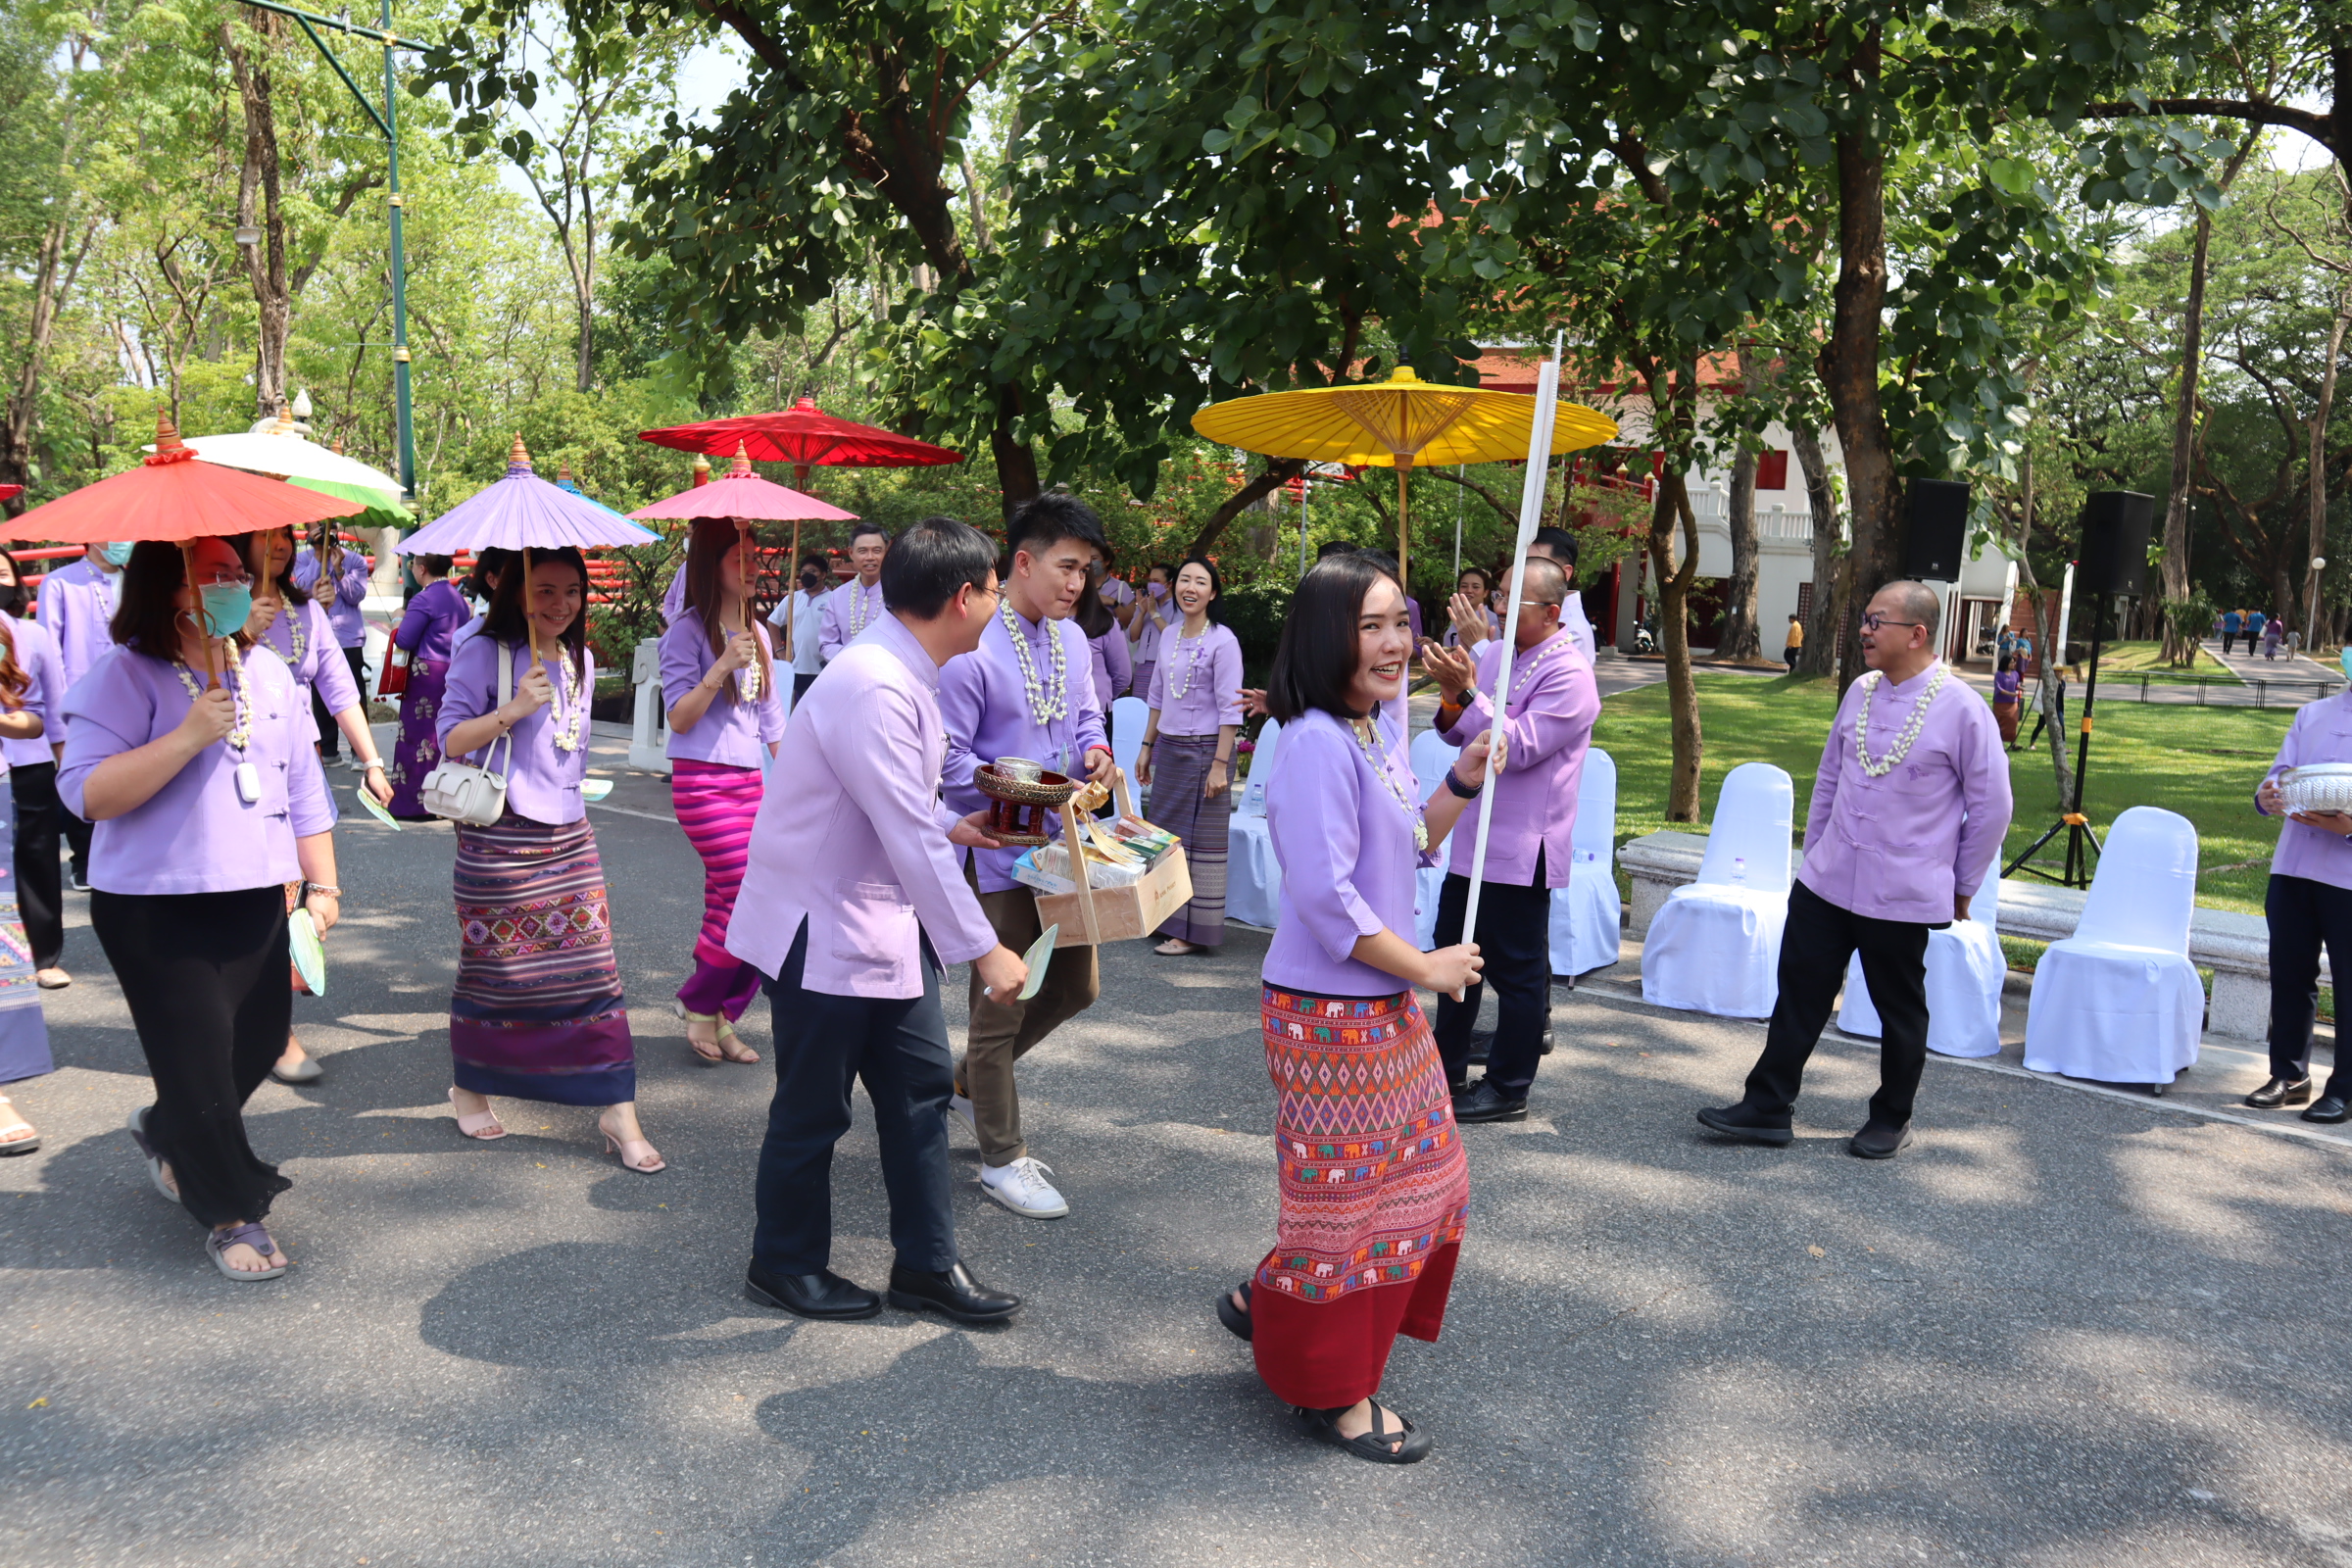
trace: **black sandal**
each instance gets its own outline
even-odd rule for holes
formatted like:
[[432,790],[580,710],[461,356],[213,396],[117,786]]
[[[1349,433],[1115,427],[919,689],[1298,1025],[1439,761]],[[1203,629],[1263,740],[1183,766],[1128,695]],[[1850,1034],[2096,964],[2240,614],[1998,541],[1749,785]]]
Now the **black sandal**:
[[[1222,1324],[1237,1338],[1247,1343],[1252,1340],[1254,1322],[1247,1305],[1237,1308],[1232,1301],[1232,1292],[1221,1293],[1217,1300],[1217,1314]],[[1250,1282],[1245,1282],[1237,1288],[1246,1304],[1250,1300]]]
[[[1344,1406],[1326,1410],[1296,1406],[1296,1412],[1313,1436],[1357,1457],[1372,1462],[1396,1465],[1417,1463],[1428,1456],[1434,1446],[1431,1438],[1418,1432],[1411,1422],[1374,1401],[1371,1408],[1372,1428],[1352,1439],[1341,1435],[1336,1425],[1338,1417],[1353,1406]],[[1383,1429],[1383,1416],[1392,1416],[1400,1424],[1398,1429]],[[1389,1446],[1401,1437],[1403,1441],[1394,1449]]]

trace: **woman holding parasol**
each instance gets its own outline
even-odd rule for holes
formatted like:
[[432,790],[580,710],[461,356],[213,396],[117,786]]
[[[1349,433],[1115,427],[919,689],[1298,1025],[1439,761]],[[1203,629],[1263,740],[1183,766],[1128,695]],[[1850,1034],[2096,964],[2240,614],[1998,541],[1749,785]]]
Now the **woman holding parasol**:
[[745,869],[752,826],[762,796],[761,753],[772,755],[785,730],[786,709],[777,687],[771,646],[752,613],[746,582],[744,533],[731,518],[701,518],[691,524],[682,611],[660,641],[660,675],[670,727],[671,785],[676,818],[706,864],[705,913],[694,951],[694,970],[677,995],[692,1050],[706,1062],[757,1063],[759,1056],[731,1027],[758,994],[761,977],[757,969],[726,952],[725,934]]

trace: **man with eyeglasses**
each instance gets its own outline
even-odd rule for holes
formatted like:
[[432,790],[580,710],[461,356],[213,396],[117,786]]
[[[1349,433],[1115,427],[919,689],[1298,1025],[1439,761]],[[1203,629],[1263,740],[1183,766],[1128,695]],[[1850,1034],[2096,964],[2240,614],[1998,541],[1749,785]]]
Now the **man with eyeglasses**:
[[[1498,1019],[1481,1080],[1467,1078],[1482,987],[1472,985],[1459,1003],[1441,996],[1433,1030],[1447,1072],[1456,1122],[1523,1120],[1549,1026],[1549,908],[1552,892],[1570,882],[1579,785],[1599,705],[1592,662],[1560,616],[1571,588],[1565,570],[1553,560],[1530,555],[1525,567],[1524,598],[1513,635],[1514,664],[1506,713],[1497,725],[1493,696],[1502,660],[1500,638],[1487,642],[1478,656],[1424,643],[1425,666],[1441,686],[1436,730],[1458,748],[1491,728],[1498,730],[1504,760],[1489,788],[1494,790],[1478,925],[1474,938],[1486,961],[1484,975],[1497,992]],[[1474,847],[1474,819],[1453,835],[1450,866],[1441,891],[1435,940],[1441,950],[1462,942]]]
[[1913,1102],[1925,1060],[1929,1018],[1924,960],[1931,931],[1964,919],[2013,815],[2008,767],[1995,720],[1983,697],[1951,675],[1935,651],[1940,605],[1936,593],[1918,582],[1898,581],[1882,588],[1865,608],[1859,639],[1868,671],[1847,690],[1825,745],[1808,813],[1803,863],[1791,887],[1777,974],[1778,994],[1764,1048],[1739,1103],[1696,1112],[1703,1126],[1735,1140],[1787,1147],[1803,1069],[1826,1024],[1850,958],[1859,950],[1863,974],[1883,1023],[1881,1085],[1848,1150],[1859,1158],[1889,1159],[1910,1142]]

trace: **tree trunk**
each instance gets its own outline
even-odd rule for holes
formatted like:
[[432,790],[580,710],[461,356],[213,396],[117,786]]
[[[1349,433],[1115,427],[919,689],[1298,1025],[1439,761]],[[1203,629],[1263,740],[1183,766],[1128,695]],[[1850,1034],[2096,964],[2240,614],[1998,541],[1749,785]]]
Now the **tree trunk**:
[[[7,399],[4,436],[0,436],[0,482],[29,486],[33,481],[31,447],[38,415],[40,383],[57,321],[100,227],[97,219],[84,220],[78,241],[73,234],[74,220],[63,212],[45,230],[35,265],[25,350],[16,382]],[[8,515],[23,513],[26,504],[21,497],[6,504]]]
[[[261,229],[261,244],[243,247],[246,270],[259,310],[256,355],[256,402],[260,417],[274,416],[287,393],[285,362],[290,326],[290,301],[278,140],[275,126],[271,77],[266,64],[257,63],[237,42],[232,23],[222,23],[219,33],[239,95],[246,134],[244,157],[239,172],[236,222]],[[266,61],[276,24],[269,13],[250,16],[248,24],[262,39],[262,58]]]
[[[1859,604],[1897,574],[1900,541],[1893,455],[1879,389],[1882,319],[1887,283],[1885,225],[1885,153],[1875,135],[1858,128],[1836,137],[1839,264],[1830,334],[1819,353],[1818,369],[1833,411],[1847,477],[1852,536],[1840,581],[1840,601]],[[1857,630],[1849,619],[1841,623],[1840,695],[1861,666]],[[1875,25],[1847,69],[1854,75],[1876,78],[1880,62],[1879,34]]]
[[2352,326],[2352,289],[2339,293],[2318,398],[2310,422],[2308,547],[2304,564],[2305,576],[2302,628],[2315,639],[2323,572],[2311,564],[2326,557],[2328,494],[2325,466],[2325,438],[2337,383],[2339,359],[2348,328]]
[[1734,459],[1730,479],[1727,521],[1732,555],[1721,632],[1714,656],[1720,661],[1761,660],[1762,654],[1758,622],[1758,544],[1755,507],[1757,455],[1744,447]]
[[1838,577],[1841,529],[1833,485],[1818,436],[1810,427],[1790,427],[1791,443],[1805,483],[1812,529],[1812,564],[1813,606],[1795,674],[1823,677],[1835,673],[1838,634],[1843,620],[1843,607],[1838,595]]
[[[1689,499],[1686,478],[1697,383],[1695,363],[1670,368],[1662,368],[1650,379],[1652,409],[1660,412],[1660,448],[1669,454],[1654,486],[1646,552],[1658,585],[1658,620],[1669,692],[1672,755],[1666,821],[1695,823],[1700,820],[1700,789],[1703,773],[1703,735],[1691,665],[1687,610],[1690,590],[1695,578],[1699,552],[1696,520]],[[1679,396],[1669,388],[1667,376],[1681,370]],[[1674,561],[1678,522],[1683,546],[1681,563]]]

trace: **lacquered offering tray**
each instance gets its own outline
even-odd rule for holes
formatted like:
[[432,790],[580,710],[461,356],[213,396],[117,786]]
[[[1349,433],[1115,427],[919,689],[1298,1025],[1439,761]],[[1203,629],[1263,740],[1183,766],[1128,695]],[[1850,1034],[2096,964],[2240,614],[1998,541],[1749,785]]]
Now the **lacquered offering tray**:
[[974,782],[990,802],[986,820],[988,833],[1005,844],[1034,848],[1051,842],[1060,808],[1071,800],[1080,786],[1068,777],[1017,759],[1007,759],[976,768]]

